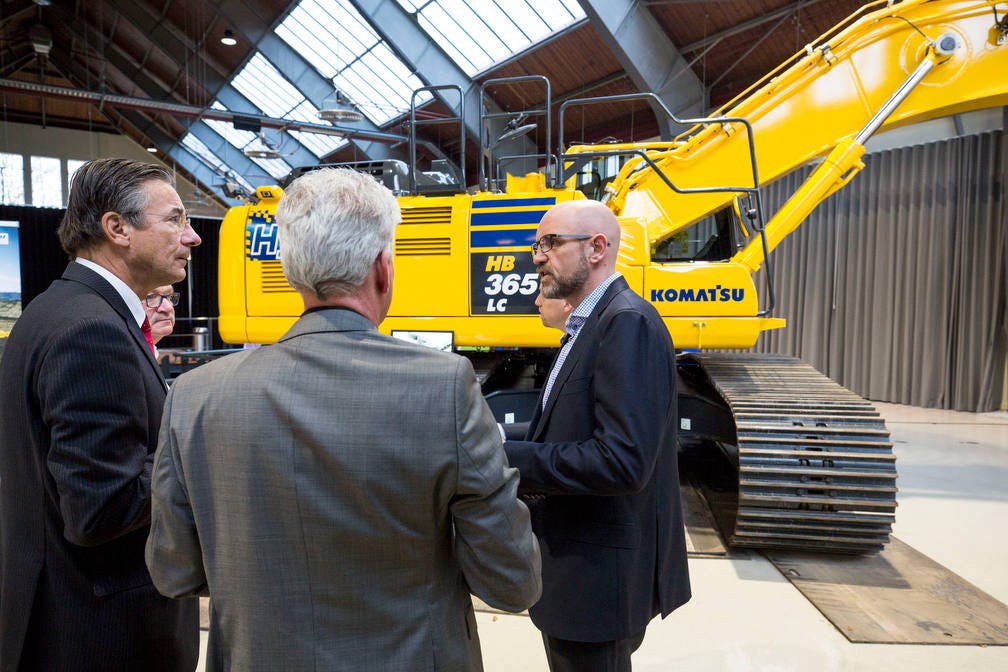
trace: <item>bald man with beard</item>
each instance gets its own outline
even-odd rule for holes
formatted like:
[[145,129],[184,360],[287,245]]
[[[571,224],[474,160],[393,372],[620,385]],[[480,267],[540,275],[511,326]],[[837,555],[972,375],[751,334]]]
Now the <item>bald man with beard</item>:
[[543,590],[541,599],[529,610],[533,623],[541,630],[551,672],[631,671],[631,655],[642,642],[648,622],[657,614],[665,616],[690,598],[676,453],[677,413],[675,355],[669,332],[652,306],[631,289],[615,268],[621,230],[613,213],[601,203],[586,200],[561,203],[547,212],[537,230],[533,251],[543,298],[566,300],[573,308],[566,322],[566,332],[524,440],[504,443],[509,462],[522,474],[518,493],[528,502],[542,554]]

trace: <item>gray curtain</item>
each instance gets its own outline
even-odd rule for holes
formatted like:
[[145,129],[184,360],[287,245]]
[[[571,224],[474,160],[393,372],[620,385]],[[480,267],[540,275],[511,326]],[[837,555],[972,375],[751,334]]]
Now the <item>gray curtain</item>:
[[[778,314],[789,321],[785,329],[765,333],[754,350],[797,355],[838,382],[869,399],[920,406],[973,411],[995,410],[1001,406],[1008,338],[1008,207],[1004,191],[1008,175],[1008,134],[998,131],[866,155],[866,167],[849,185],[826,200],[771,256]],[[773,214],[811,171],[805,167],[768,186],[764,196],[767,212]],[[765,289],[765,275],[760,271],[758,282]]]

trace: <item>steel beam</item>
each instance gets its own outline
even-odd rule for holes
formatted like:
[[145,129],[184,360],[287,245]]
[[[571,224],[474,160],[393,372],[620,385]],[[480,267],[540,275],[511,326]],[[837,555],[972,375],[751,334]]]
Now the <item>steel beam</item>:
[[[116,113],[133,125],[136,129],[175,162],[189,172],[201,185],[206,193],[213,193],[216,187],[214,178],[224,178],[204,163],[201,159],[197,159],[198,165],[193,163],[193,154],[170,134],[159,126],[142,108],[124,109],[120,106],[115,106]],[[201,140],[213,150],[215,139],[228,147],[219,147],[215,154],[240,174],[244,171],[261,171],[260,167],[251,161],[205,124],[199,122],[198,126],[203,130]],[[63,74],[80,86],[86,81],[87,73],[80,64],[67,57],[53,53],[53,62]],[[151,99],[149,110],[156,109],[159,103]],[[99,108],[104,107],[99,97],[97,104]],[[96,104],[96,99],[87,99],[92,104]],[[21,82],[18,86],[27,86],[31,84]],[[205,136],[209,132],[213,137]]]
[[[180,50],[192,53],[194,58],[201,58],[209,66],[201,69],[206,73],[201,84],[208,92],[216,94],[217,99],[231,110],[243,114],[261,114],[261,111],[230,85],[220,73],[220,65],[207,58],[202,44],[196,44],[182,32],[160,17],[152,15],[148,6],[144,3],[117,3],[116,7],[111,7],[106,0],[105,5],[146,35],[152,45],[168,55],[177,54]],[[310,165],[319,163],[317,156],[292,136],[288,139],[293,143],[295,150],[288,161],[295,164]]]
[[[163,129],[144,113],[135,109],[106,108],[102,111],[117,127],[121,127],[122,121],[116,123],[115,119],[124,120],[156,146],[179,167],[186,171],[203,191],[212,195],[224,208],[230,205],[224,198],[216,193],[216,180],[224,177],[186,149],[170,134]],[[54,54],[54,64],[68,79],[86,81],[81,79],[86,73],[80,65],[70,59]],[[240,157],[246,161],[245,156]]]
[[[708,103],[704,87],[648,9],[635,0],[578,0],[602,39],[616,57],[640,92],[654,92],[668,108],[681,118],[699,117],[705,113]],[[667,120],[661,109],[655,109],[662,139],[669,140],[683,129]]]
[[[101,45],[101,52],[111,65],[130,78],[145,95],[153,101],[164,100],[166,110],[172,104],[178,102],[169,85],[147,75],[146,71],[118,46],[106,40],[103,35],[89,28],[87,35],[80,35],[69,21],[66,29],[78,40],[85,44]],[[224,142],[211,150],[239,174],[246,174],[250,171],[260,172],[262,168],[245,157],[228,142]],[[154,140],[154,135],[170,136],[157,126],[148,115],[125,115],[145,136]],[[181,164],[192,154],[177,140],[166,148],[159,142],[152,142]],[[317,157],[298,143],[295,155],[299,160],[317,163]],[[56,8],[57,15],[66,21],[68,13],[61,8]],[[233,104],[241,105],[242,97],[234,95],[241,100],[228,100]],[[244,105],[255,112],[260,112],[245,101]],[[215,144],[207,141],[206,137],[199,137],[208,146]],[[213,131],[200,122],[196,127],[205,127],[207,132]],[[223,140],[220,135],[213,132],[215,139]],[[152,132],[157,127],[161,134]],[[212,190],[212,184],[207,186],[207,191]],[[77,79],[82,77],[77,70]]]

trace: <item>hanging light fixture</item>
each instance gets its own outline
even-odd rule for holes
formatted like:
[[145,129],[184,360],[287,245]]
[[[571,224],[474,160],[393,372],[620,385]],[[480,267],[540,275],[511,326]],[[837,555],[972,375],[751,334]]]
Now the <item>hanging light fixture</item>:
[[505,126],[504,132],[495,140],[494,146],[500,143],[520,136],[529,133],[537,128],[537,124],[534,123],[522,124],[529,116],[524,113],[519,113],[517,116],[509,120]]
[[364,118],[363,114],[353,105],[351,100],[342,93],[338,86],[340,74],[346,66],[341,57],[342,40],[340,34],[340,24],[337,22],[335,38],[336,73],[332,80],[334,84],[334,90],[333,95],[325,99],[317,113],[318,118],[329,123],[346,122],[359,122]]
[[330,122],[356,122],[360,121],[364,118],[362,113],[351,105],[350,100],[343,95],[341,91],[337,90],[332,97],[325,99],[321,107],[318,112],[318,117],[323,120]]
[[264,131],[260,131],[258,135],[259,146],[250,144],[243,149],[243,153],[247,158],[270,159],[274,159],[280,157],[280,151],[278,143],[272,142],[267,138]]
[[234,36],[233,30],[229,29],[225,29],[223,35],[220,39],[221,43],[227,46],[234,46],[237,44],[237,40]]

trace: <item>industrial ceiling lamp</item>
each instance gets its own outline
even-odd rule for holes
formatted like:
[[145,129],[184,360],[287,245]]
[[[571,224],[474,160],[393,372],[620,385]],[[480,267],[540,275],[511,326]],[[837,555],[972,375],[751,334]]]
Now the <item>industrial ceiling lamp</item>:
[[216,186],[220,186],[222,191],[226,197],[245,201],[249,200],[249,195],[240,183],[233,179],[225,179],[224,183]]
[[51,51],[53,44],[52,34],[49,28],[43,24],[33,24],[29,30],[29,39],[34,52],[40,57],[48,57]]
[[251,143],[243,149],[243,153],[247,158],[268,159],[274,159],[279,157],[280,153],[278,145],[269,141],[266,137],[265,132],[261,131],[258,135],[259,146],[252,146]]
[[[325,99],[317,113],[318,118],[329,123],[350,122],[359,122],[364,118],[362,113],[353,106],[349,98],[343,95],[342,91],[334,86],[333,95]],[[340,53],[342,45],[342,40],[339,33],[340,26],[337,22],[335,51],[336,61],[336,73],[332,80],[334,85],[338,83],[340,75],[346,64],[342,60]]]
[[505,130],[494,142],[495,146],[500,143],[520,136],[529,133],[537,128],[537,124],[534,123],[522,124],[528,117],[526,113],[521,113],[509,120],[505,126]]
[[364,118],[362,113],[352,106],[351,101],[343,95],[341,91],[336,90],[333,96],[324,100],[322,106],[318,112],[318,117],[324,121],[333,122],[356,122],[360,121]]
[[237,40],[234,36],[233,30],[229,29],[225,29],[223,35],[220,40],[223,45],[230,46],[234,46],[237,44]]

